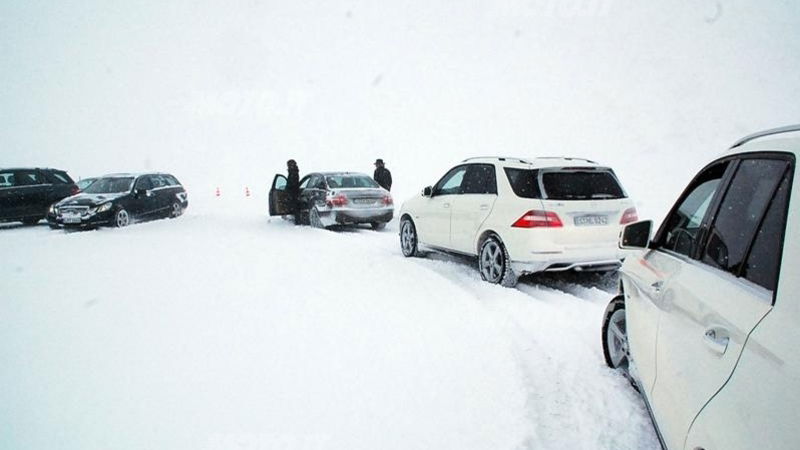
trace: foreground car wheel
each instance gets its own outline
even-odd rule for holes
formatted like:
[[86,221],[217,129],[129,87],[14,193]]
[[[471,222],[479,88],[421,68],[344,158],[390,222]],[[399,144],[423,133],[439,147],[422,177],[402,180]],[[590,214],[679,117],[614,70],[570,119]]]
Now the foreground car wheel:
[[183,208],[180,203],[175,202],[174,204],[173,202],[170,212],[170,218],[175,218],[181,216],[183,213]]
[[510,266],[510,259],[506,250],[497,237],[490,237],[485,241],[481,247],[479,255],[479,269],[482,279],[493,284],[500,284],[507,287],[512,287],[516,285],[517,279]]
[[370,224],[373,230],[378,231],[382,230],[386,227],[386,223],[384,222],[374,222]]
[[130,224],[130,217],[128,212],[123,208],[117,211],[114,217],[113,225],[119,228],[125,227]]
[[400,241],[401,245],[401,249],[404,256],[409,257],[418,256],[418,243],[416,230],[413,222],[409,218],[404,218],[401,223]]
[[602,341],[605,360],[607,365],[612,368],[620,370],[628,379],[631,379],[629,368],[630,358],[626,327],[626,318],[624,297],[621,295],[612,299],[607,308],[604,317],[604,321],[602,329]]
[[314,228],[324,228],[324,224],[322,222],[317,209],[316,208],[312,208],[309,212],[309,225]]

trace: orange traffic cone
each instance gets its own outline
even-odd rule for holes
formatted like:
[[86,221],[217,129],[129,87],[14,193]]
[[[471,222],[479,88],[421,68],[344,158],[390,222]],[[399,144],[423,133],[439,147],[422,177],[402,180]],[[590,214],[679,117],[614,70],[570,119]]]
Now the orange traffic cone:
[[251,195],[249,188],[249,187],[246,186],[245,189],[245,195],[246,197],[250,197]]
[[216,197],[220,197],[221,196],[220,189],[218,186],[216,189],[215,195]]

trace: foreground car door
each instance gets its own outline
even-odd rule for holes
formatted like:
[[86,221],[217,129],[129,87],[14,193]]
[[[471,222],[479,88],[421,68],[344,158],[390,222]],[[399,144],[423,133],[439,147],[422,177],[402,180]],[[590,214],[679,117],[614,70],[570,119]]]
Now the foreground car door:
[[461,186],[461,193],[452,197],[451,208],[450,243],[453,250],[465,253],[476,254],[478,250],[475,246],[476,236],[481,226],[489,215],[497,198],[497,189],[495,169],[494,165],[488,164],[469,164]]
[[273,216],[289,214],[291,211],[291,195],[286,191],[288,180],[284,175],[276,174],[273,180],[269,194],[269,214]]
[[626,299],[626,324],[631,355],[635,365],[635,374],[643,392],[648,400],[656,381],[656,361],[659,324],[668,298],[663,295],[667,282],[674,276],[696,251],[702,223],[716,197],[723,178],[729,166],[729,161],[707,167],[692,181],[676,204],[656,237],[653,248],[640,256],[627,258],[621,270]]
[[431,246],[450,249],[450,233],[452,206],[461,189],[461,185],[467,170],[467,165],[462,165],[452,169],[432,188],[432,195],[423,199],[419,212],[415,216],[416,226],[420,241]]
[[[691,423],[703,407],[724,385],[731,375],[749,334],[771,308],[771,298],[738,276],[762,218],[787,166],[785,160],[750,159],[730,162],[724,194],[715,196],[719,201],[712,203],[697,239],[693,240],[689,257],[677,254],[673,255],[680,263],[665,284],[659,306],[661,313],[658,330],[656,357],[657,376],[650,399],[659,428],[669,449],[683,448]],[[680,241],[686,230],[673,228],[670,232]],[[737,427],[738,423],[730,423],[728,427]]]
[[[800,243],[797,238],[800,231],[800,208],[788,206],[794,170],[788,170],[758,230],[740,274],[761,297],[767,298],[773,307],[748,338],[732,376],[721,391],[704,407],[692,426],[684,448],[723,449],[796,448],[800,440],[800,430],[796,427],[800,420],[800,389],[800,360],[796,346],[800,339],[800,304],[795,296],[800,289],[800,280],[795,274],[800,261]],[[795,181],[792,202],[796,205],[800,190],[800,185]]]

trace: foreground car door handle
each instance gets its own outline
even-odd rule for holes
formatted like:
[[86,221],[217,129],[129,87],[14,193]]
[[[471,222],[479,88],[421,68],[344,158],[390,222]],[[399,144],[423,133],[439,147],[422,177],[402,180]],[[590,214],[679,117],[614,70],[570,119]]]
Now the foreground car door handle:
[[650,287],[653,293],[658,294],[660,293],[663,287],[664,282],[662,281],[656,281],[650,285]]
[[711,350],[720,355],[724,355],[727,349],[730,339],[726,330],[718,328],[707,329],[704,335],[704,342],[709,346]]

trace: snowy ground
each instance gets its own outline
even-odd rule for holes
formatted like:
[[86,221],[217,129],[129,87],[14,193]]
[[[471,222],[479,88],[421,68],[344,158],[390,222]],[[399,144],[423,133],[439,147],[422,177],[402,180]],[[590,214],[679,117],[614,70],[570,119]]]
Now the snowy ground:
[[658,447],[644,405],[622,377],[604,367],[599,340],[601,316],[612,290],[550,279],[543,286],[526,279],[516,290],[484,284],[470,262],[437,256],[410,260],[400,254],[395,223],[382,233],[369,230],[321,231],[265,217],[261,199],[234,205],[193,206],[182,218],[134,225],[126,229],[67,233],[46,228],[0,225],[0,273],[4,295],[0,307],[0,448],[29,449],[231,449],[415,449],[630,449]]

